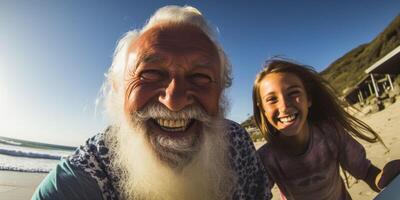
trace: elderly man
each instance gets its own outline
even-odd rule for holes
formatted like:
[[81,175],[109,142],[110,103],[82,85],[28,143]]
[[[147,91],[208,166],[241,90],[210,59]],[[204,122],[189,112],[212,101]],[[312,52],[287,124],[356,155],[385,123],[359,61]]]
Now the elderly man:
[[104,88],[106,110],[112,120],[112,125],[106,131],[91,138],[66,160],[61,161],[56,168],[48,175],[35,192],[33,199],[170,199],[267,199],[271,197],[269,183],[247,133],[237,124],[224,118],[225,104],[223,90],[231,85],[230,65],[224,53],[215,40],[210,28],[199,11],[192,7],[167,6],[159,9],[142,29],[128,32],[120,41],[115,51],[112,65],[109,70]]

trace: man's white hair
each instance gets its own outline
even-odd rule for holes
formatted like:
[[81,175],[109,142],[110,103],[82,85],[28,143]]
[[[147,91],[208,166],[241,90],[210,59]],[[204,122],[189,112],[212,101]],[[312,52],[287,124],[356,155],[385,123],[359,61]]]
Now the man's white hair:
[[[136,29],[129,31],[120,39],[114,52],[112,63],[108,71],[105,75],[106,79],[102,87],[102,94],[105,98],[106,108],[109,112],[111,119],[118,120],[119,113],[115,113],[115,110],[121,110],[124,108],[122,107],[115,108],[116,105],[123,106],[124,84],[124,72],[128,63],[129,49],[132,43],[138,39],[144,32],[158,24],[165,23],[180,23],[194,25],[203,31],[215,45],[218,51],[221,67],[220,65],[221,79],[221,86],[226,88],[230,87],[232,82],[231,73],[231,65],[225,53],[216,40],[214,36],[214,32],[203,16],[200,11],[193,7],[189,6],[166,6],[157,10],[153,16],[147,22],[142,29]],[[121,102],[115,102],[117,98]]]

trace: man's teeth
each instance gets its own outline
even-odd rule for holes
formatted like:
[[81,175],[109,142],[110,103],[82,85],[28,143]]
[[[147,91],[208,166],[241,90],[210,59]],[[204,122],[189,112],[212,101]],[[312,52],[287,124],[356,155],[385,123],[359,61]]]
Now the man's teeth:
[[184,131],[190,122],[190,119],[156,119],[157,124],[164,130],[167,131]]
[[279,120],[283,123],[288,123],[294,121],[296,118],[296,114],[291,114],[293,115],[289,115],[285,117],[279,118]]

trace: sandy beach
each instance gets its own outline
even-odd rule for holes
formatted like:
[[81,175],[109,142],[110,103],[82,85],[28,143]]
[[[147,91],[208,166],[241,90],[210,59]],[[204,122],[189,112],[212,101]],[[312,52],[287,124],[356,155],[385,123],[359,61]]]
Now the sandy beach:
[[[367,157],[370,159],[373,164],[380,168],[381,168],[389,161],[395,159],[400,159],[400,98],[398,98],[396,102],[383,110],[376,113],[370,114],[365,116],[361,115],[355,115],[357,116],[373,128],[379,133],[387,147],[389,148],[389,152],[379,143],[375,143],[373,144],[359,140],[365,148],[367,153]],[[362,181],[356,181],[353,177],[350,181],[350,188],[348,188],[351,195],[354,200],[369,200],[373,199],[378,193],[371,190],[367,184]],[[278,189],[276,186],[273,188],[274,200],[279,200],[280,198]],[[255,143],[256,148],[260,147],[260,146],[265,143],[261,142]]]
[[26,200],[31,199],[31,197],[36,188],[41,181],[47,174],[45,173],[30,173],[24,172],[4,171],[0,171],[0,200]]
[[[365,116],[359,117],[375,129],[381,136],[383,140],[390,150],[388,153],[383,146],[378,143],[372,144],[361,141],[366,149],[368,157],[376,166],[382,168],[386,162],[395,159],[400,159],[400,102],[399,100],[385,109],[379,112]],[[7,171],[0,171],[0,200],[25,200],[29,199],[40,182],[47,175],[44,173],[31,173]],[[373,199],[377,194],[370,189],[364,182],[351,179],[350,182],[351,187],[349,189],[352,198],[356,200],[366,200]],[[273,189],[274,199],[279,200],[279,192],[276,187]],[[256,147],[262,146],[262,142],[255,143]]]
[[[366,116],[359,118],[368,124],[378,132],[382,138],[384,142],[389,149],[389,153],[382,145],[378,143],[372,144],[362,141],[360,141],[364,146],[366,148],[367,156],[371,161],[372,163],[381,168],[389,161],[396,159],[400,159],[400,99],[398,96],[397,102],[391,105],[386,109],[376,113]],[[355,184],[353,178],[353,184],[349,190],[353,198],[357,200],[364,200],[373,199],[377,194],[370,189],[368,185],[361,181]]]

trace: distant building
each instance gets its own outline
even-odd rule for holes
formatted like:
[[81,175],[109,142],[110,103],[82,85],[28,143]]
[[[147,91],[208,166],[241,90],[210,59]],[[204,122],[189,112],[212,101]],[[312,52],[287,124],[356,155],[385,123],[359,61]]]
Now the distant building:
[[398,84],[397,82],[397,86],[393,83],[394,78],[398,77],[400,73],[400,46],[399,46],[393,50],[365,70],[366,75],[353,87],[345,91],[344,97],[347,102],[352,105],[358,103],[362,104],[369,103],[365,101],[374,97],[379,100],[390,96],[385,94],[399,93]]

